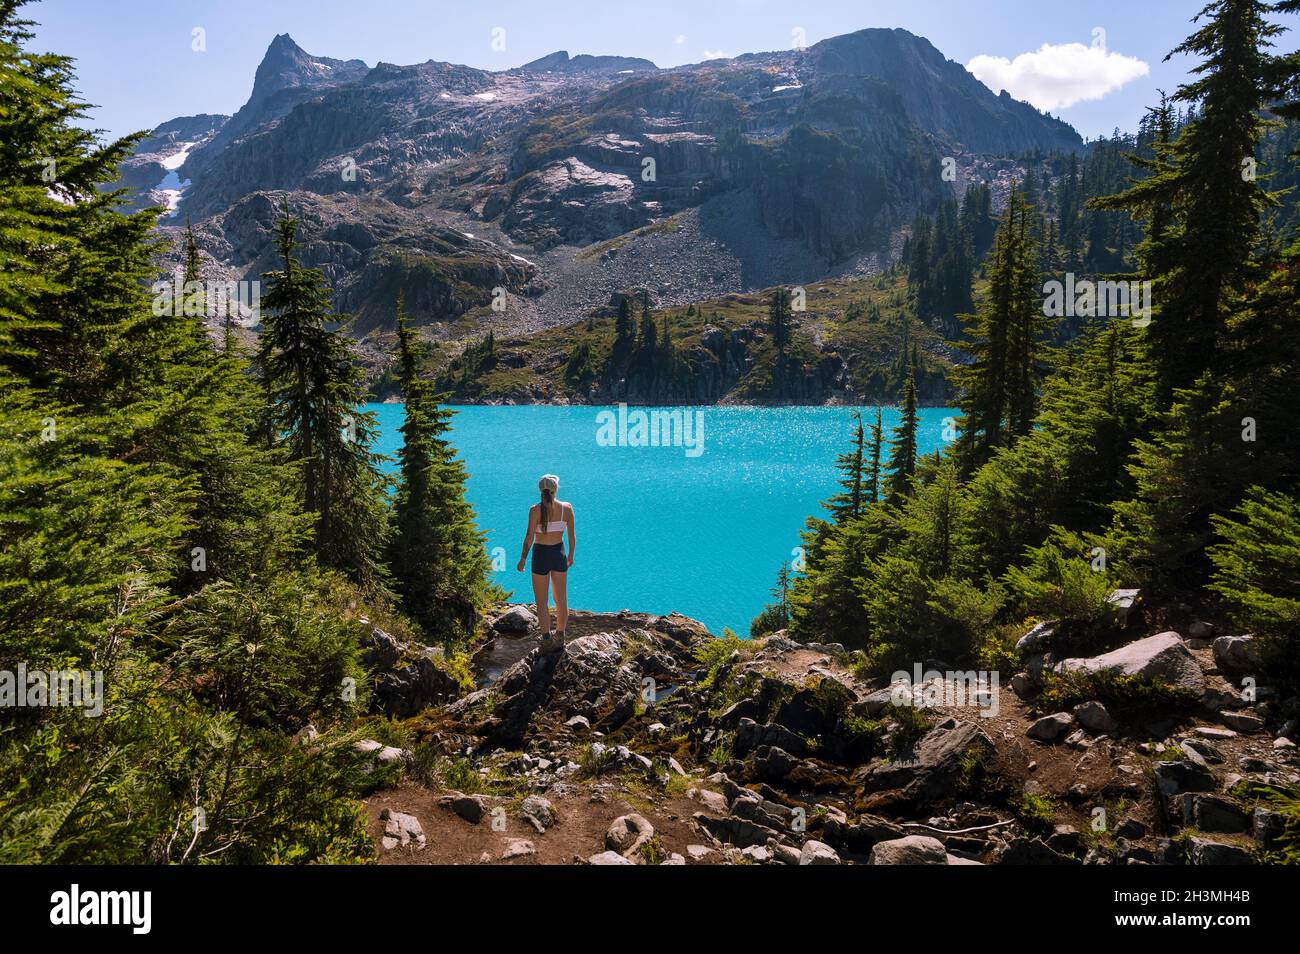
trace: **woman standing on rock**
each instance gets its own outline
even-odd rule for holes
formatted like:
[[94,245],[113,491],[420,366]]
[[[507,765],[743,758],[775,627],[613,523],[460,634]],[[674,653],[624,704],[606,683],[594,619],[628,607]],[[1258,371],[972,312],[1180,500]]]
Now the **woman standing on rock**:
[[[532,549],[532,580],[539,622],[542,630],[541,649],[544,654],[563,648],[568,615],[567,596],[567,569],[572,565],[576,546],[573,509],[571,504],[556,499],[560,478],[548,473],[539,479],[540,502],[530,507],[526,532],[517,570],[523,572],[530,545]],[[556,630],[551,629],[548,586],[554,589],[558,626]],[[566,529],[569,541],[569,552],[566,558],[563,539]]]

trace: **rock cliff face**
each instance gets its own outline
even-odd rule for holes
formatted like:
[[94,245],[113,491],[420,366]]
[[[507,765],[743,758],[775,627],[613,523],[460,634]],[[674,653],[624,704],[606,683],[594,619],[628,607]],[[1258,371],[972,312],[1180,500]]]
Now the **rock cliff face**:
[[[659,290],[669,302],[877,268],[892,255],[898,228],[953,187],[938,175],[942,157],[972,157],[1082,147],[1070,127],[989,90],[923,39],[899,30],[864,30],[801,50],[755,54],[664,70],[636,57],[554,54],[499,73],[435,61],[405,66],[312,56],[283,34],[274,38],[256,74],[250,99],[233,117],[194,117],[163,124],[124,169],[127,183],[152,201],[162,173],[174,172],[179,186],[164,197],[197,225],[214,266],[253,279],[260,257],[260,216],[269,196],[289,195],[291,207],[335,210],[328,237],[303,231],[317,261],[333,267],[339,306],[362,314],[358,335],[383,326],[391,317],[391,298],[404,289],[417,321],[442,328],[467,314],[520,328],[558,325],[579,317],[610,294],[600,275],[614,269],[612,257],[648,278],[657,265],[675,274],[670,286]],[[504,315],[486,309],[494,287],[511,294]],[[251,214],[259,224],[250,237],[238,225]],[[599,256],[577,249],[604,242]],[[162,166],[188,146],[174,169]],[[445,243],[459,247],[447,262]]]

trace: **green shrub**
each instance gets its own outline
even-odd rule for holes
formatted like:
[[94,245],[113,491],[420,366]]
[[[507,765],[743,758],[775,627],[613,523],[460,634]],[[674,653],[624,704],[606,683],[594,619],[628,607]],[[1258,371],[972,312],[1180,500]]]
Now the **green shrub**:
[[1044,674],[1044,688],[1036,704],[1043,711],[1065,711],[1080,703],[1093,700],[1102,702],[1118,716],[1140,718],[1190,710],[1199,704],[1199,695],[1194,691],[1136,675],[1128,676],[1105,670],[1094,672],[1076,670],[1062,673],[1048,672]]
[[1094,541],[1055,527],[1045,544],[1030,550],[1026,564],[1008,569],[1005,578],[1023,614],[1060,620],[1060,628],[1070,636],[1089,636],[1114,620],[1114,611],[1106,599],[1115,584],[1108,574],[1094,569]]

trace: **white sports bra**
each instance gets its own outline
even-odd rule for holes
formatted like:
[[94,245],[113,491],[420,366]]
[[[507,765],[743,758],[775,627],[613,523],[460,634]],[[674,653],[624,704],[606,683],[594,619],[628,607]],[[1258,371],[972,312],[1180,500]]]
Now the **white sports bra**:
[[562,519],[567,505],[562,505],[560,509],[561,520],[553,520],[547,523],[544,527],[540,522],[540,509],[539,514],[538,532],[547,533],[563,533],[566,529],[566,523]]

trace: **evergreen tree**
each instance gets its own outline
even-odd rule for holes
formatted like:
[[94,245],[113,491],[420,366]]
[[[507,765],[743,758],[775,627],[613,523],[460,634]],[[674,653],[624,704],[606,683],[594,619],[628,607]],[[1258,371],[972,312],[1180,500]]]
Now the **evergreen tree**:
[[858,517],[866,502],[865,494],[867,490],[864,469],[865,432],[860,412],[855,412],[855,425],[852,451],[837,456],[836,467],[840,472],[839,484],[844,490],[825,503],[835,523],[842,524],[847,520]]
[[776,288],[769,299],[768,330],[776,350],[775,374],[778,398],[785,395],[786,356],[791,337],[790,293],[784,288]]
[[255,366],[267,398],[266,439],[301,467],[300,501],[305,511],[315,514],[314,550],[323,564],[346,572],[354,581],[371,587],[383,583],[381,559],[386,533],[386,515],[382,480],[369,447],[373,439],[373,417],[359,409],[365,398],[360,372],[351,361],[348,345],[340,333],[326,329],[326,322],[336,319],[329,306],[329,292],[319,271],[303,267],[297,259],[297,221],[289,214],[287,202],[275,229],[283,268],[265,276],[263,329]]
[[619,302],[615,325],[616,336],[615,347],[625,346],[633,341],[635,337],[635,324],[632,317],[631,298],[625,295]]
[[1251,169],[1264,125],[1260,116],[1276,94],[1278,63],[1267,51],[1281,27],[1269,20],[1276,5],[1260,0],[1213,0],[1198,15],[1199,28],[1172,52],[1203,57],[1192,71],[1198,78],[1178,89],[1174,101],[1197,105],[1199,113],[1172,143],[1157,145],[1154,173],[1123,192],[1092,202],[1097,209],[1127,209],[1149,220],[1163,207],[1174,211],[1164,234],[1148,234],[1150,261],[1161,269],[1155,275],[1158,307],[1149,330],[1159,367],[1161,405],[1169,407],[1177,389],[1191,387],[1217,360],[1233,292],[1247,275],[1259,231],[1262,211],[1275,200]]
[[878,503],[881,498],[883,429],[882,424],[882,409],[877,405],[875,421],[869,427],[870,437],[867,444],[865,483],[866,498],[868,503]]
[[398,339],[398,379],[405,399],[402,447],[398,454],[399,476],[393,500],[393,528],[388,547],[388,564],[401,607],[420,624],[428,638],[441,642],[460,642],[472,635],[480,611],[494,591],[488,581],[489,567],[483,538],[464,493],[466,473],[446,438],[453,412],[443,407],[420,372],[424,359],[423,348],[406,315],[403,301],[399,296],[396,312]]
[[972,322],[972,342],[965,346],[974,356],[972,364],[959,375],[963,416],[959,423],[962,434],[960,453],[967,474],[991,457],[992,451],[1028,431],[1037,403],[1038,389],[1044,370],[1040,355],[1046,322],[1043,312],[1037,255],[1029,222],[1031,211],[1021,194],[1012,192],[988,260],[989,288]]
[[[253,403],[240,365],[214,356],[204,328],[169,299],[150,301],[156,210],[124,215],[111,184],[138,135],[100,147],[83,127],[68,58],[26,50],[33,33],[12,0],[0,0],[0,338],[0,647],[0,670],[102,670],[104,695],[99,719],[62,705],[29,710],[0,734],[0,863],[358,861],[372,850],[354,798],[358,793],[352,739],[328,726],[352,709],[338,689],[343,679],[363,677],[357,657],[362,628],[335,608],[356,593],[336,579],[293,566],[303,521],[281,493],[292,472],[251,443]],[[290,733],[312,717],[327,727],[309,750],[292,742]],[[197,805],[206,808],[207,828],[178,838]]]
[[918,425],[915,362],[909,358],[907,374],[902,390],[901,417],[899,426],[894,428],[888,467],[889,472],[887,500],[895,500],[910,495],[912,478],[915,472],[917,451],[917,429]]

